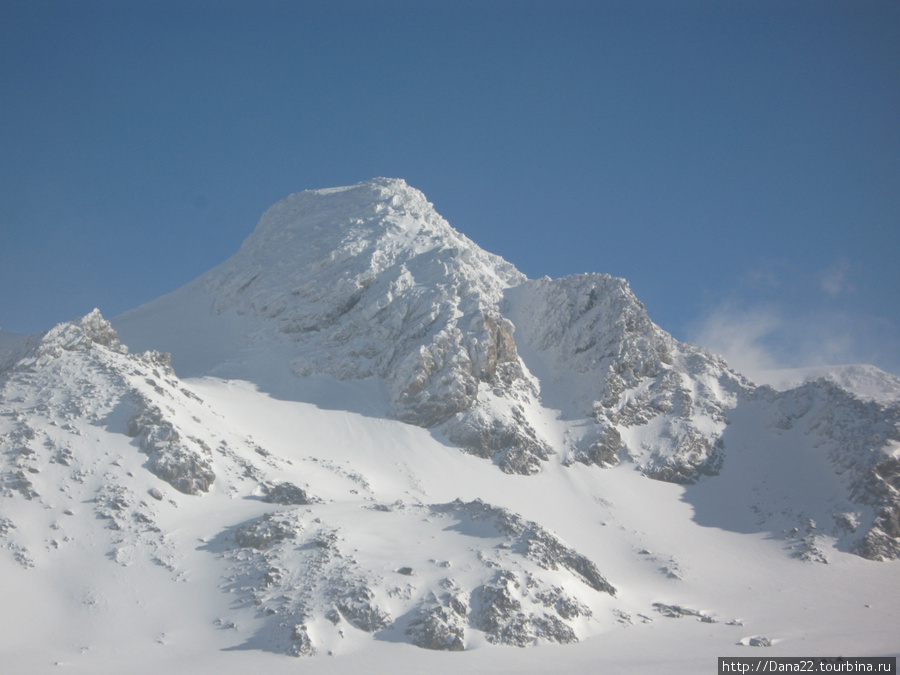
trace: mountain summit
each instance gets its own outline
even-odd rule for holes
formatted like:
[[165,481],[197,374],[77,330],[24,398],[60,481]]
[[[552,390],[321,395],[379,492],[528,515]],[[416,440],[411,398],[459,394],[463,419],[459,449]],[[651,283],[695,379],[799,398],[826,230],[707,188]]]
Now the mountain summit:
[[[376,378],[385,385],[383,412],[396,419],[442,431],[451,442],[472,453],[495,460],[506,473],[535,474],[550,455],[563,449],[564,459],[611,466],[627,455],[651,476],[684,482],[714,471],[721,459],[715,443],[736,395],[750,386],[719,358],[699,348],[680,344],[652,323],[625,281],[600,274],[530,281],[506,261],[479,248],[440,217],[422,193],[395,179],[376,179],[351,187],[308,191],[290,196],[269,209],[235,256],[180,291],[118,319],[115,324],[127,343],[171,351],[175,365],[190,363],[192,354],[222,352],[222,359],[204,363],[203,373],[224,373],[254,361],[262,345],[283,355],[283,367],[302,378],[321,374],[346,381]],[[546,402],[570,419],[592,419],[591,428],[555,450],[554,430],[544,423]],[[160,335],[153,327],[174,323],[158,315],[203,317],[210,324],[202,331]],[[659,416],[668,433],[626,442],[622,431]],[[247,367],[242,373],[252,379],[259,368]],[[210,346],[210,335],[228,344]]]
[[[52,661],[122,671],[122,658],[155,664],[202,662],[210,672],[246,667],[283,668],[273,654],[340,656],[340,672],[367,670],[458,672],[459,664],[422,653],[584,642],[581,650],[501,657],[521,672],[547,672],[567,658],[580,671],[604,658],[631,672],[637,654],[655,669],[676,662],[681,671],[702,670],[734,645],[771,646],[774,653],[886,653],[898,628],[895,574],[900,554],[900,403],[888,375],[861,368],[819,374],[780,389],[756,385],[703,347],[679,342],[654,324],[625,281],[602,273],[532,280],[453,229],[420,192],[400,180],[379,178],[348,187],[298,192],[271,207],[234,256],[187,285],[109,322],[97,311],[37,335],[0,344],[0,589],[17,619],[0,629],[0,647],[23,670],[42,670]],[[671,644],[692,646],[673,655]]]

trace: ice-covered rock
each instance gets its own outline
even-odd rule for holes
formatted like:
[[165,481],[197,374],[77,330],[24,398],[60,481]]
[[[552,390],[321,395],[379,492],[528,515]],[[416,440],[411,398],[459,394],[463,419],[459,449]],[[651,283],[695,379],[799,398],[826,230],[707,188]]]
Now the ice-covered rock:
[[594,590],[615,596],[616,590],[603,576],[597,567],[591,560],[568,547],[556,537],[532,521],[527,520],[505,508],[494,506],[478,499],[468,503],[458,499],[453,502],[431,506],[432,512],[451,515],[463,523],[482,524],[495,528],[498,532],[511,538],[514,544],[513,550],[539,565],[542,569],[555,570],[561,568],[566,569]]
[[466,595],[452,579],[444,579],[441,591],[432,591],[420,602],[405,634],[411,636],[413,644],[426,649],[454,651],[461,651],[465,649],[469,607]]
[[304,489],[290,482],[282,482],[270,487],[266,486],[267,491],[263,501],[270,503],[286,505],[306,505],[314,502],[314,498],[310,497]]

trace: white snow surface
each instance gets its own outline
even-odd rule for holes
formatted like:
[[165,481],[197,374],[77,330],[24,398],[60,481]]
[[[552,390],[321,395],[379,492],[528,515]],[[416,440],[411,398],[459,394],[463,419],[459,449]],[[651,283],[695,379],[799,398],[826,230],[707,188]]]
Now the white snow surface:
[[[679,343],[653,324],[625,281],[600,274],[531,281],[451,228],[420,193],[397,179],[377,179],[355,186],[298,193],[271,207],[236,255],[193,283],[109,323],[97,312],[37,336],[0,342],[0,594],[0,653],[9,672],[238,672],[393,673],[711,672],[718,656],[898,655],[900,580],[894,532],[900,456],[900,397],[886,373],[860,367],[795,378],[781,388],[757,387],[701,347]],[[747,646],[757,635],[771,639],[771,648]]]

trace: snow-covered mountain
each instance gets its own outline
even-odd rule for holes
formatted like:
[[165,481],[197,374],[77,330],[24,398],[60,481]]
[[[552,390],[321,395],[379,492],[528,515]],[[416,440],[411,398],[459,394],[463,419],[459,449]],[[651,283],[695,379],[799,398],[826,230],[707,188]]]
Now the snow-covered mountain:
[[[751,387],[720,359],[697,347],[680,344],[652,323],[625,281],[600,274],[530,281],[500,258],[485,252],[445,223],[421,193],[398,180],[379,179],[348,188],[302,192],[271,207],[235,256],[183,289],[116,320],[126,343],[172,352],[176,364],[195,362],[194,354],[210,352],[209,335],[223,336],[199,372],[259,380],[258,350],[280,349],[280,367],[302,377],[326,375],[343,381],[377,378],[386,388],[382,410],[387,416],[443,432],[451,442],[478,456],[491,457],[506,473],[535,474],[554,452],[563,452],[564,459],[611,465],[624,455],[640,463],[645,474],[684,482],[714,471],[721,458],[715,444],[738,393]],[[562,445],[540,423],[550,408],[573,420],[593,420],[593,425]],[[188,328],[202,315],[203,330],[168,332],[174,316]]]
[[[376,662],[400,672],[456,672],[462,663],[438,652],[463,651],[467,669],[545,672],[561,658],[576,670],[601,656],[633,671],[680,659],[683,668],[703,670],[738,645],[772,643],[772,653],[894,653],[900,602],[900,399],[889,375],[864,367],[824,372],[775,387],[754,385],[702,347],[680,343],[654,324],[625,281],[601,274],[531,280],[450,227],[421,193],[400,180],[376,179],[355,186],[297,193],[270,208],[236,254],[187,286],[109,322],[97,312],[34,337],[0,340],[1,582],[7,604],[0,646],[22,669],[43,670],[56,661],[91,671],[120,669],[125,659],[154,671],[168,663],[192,663],[195,671],[293,667],[285,655],[315,656],[316,669],[347,673]],[[546,645],[529,654],[491,646]],[[821,589],[842,588],[837,601]]]

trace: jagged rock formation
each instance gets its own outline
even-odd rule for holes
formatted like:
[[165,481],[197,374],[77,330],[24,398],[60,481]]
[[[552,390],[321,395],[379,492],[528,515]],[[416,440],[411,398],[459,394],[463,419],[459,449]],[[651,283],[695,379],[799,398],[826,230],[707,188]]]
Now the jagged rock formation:
[[310,497],[306,490],[290,482],[282,482],[272,486],[263,486],[267,491],[263,501],[270,503],[286,505],[307,505],[314,502],[315,498]]
[[577,440],[571,460],[609,467],[626,458],[634,462],[647,476],[673,482],[693,482],[701,475],[716,474],[725,456],[717,441],[727,422],[727,411],[736,405],[738,395],[751,391],[753,385],[727,368],[725,361],[697,346],[679,343],[653,323],[624,280],[593,273],[558,280],[542,279],[525,283],[508,291],[506,308],[515,325],[526,327],[517,331],[517,339],[529,349],[528,367],[541,374],[542,392],[557,381],[566,385],[544,397],[547,405],[561,410],[569,419],[590,418],[597,426]]
[[160,408],[149,403],[141,396],[137,394],[136,399],[138,410],[129,420],[126,427],[126,434],[137,439],[142,450],[150,457],[148,468],[155,474],[181,492],[188,494],[196,494],[208,491],[216,476],[210,465],[211,452],[208,447],[201,447],[198,451],[181,442],[181,437],[172,424],[164,416]]

